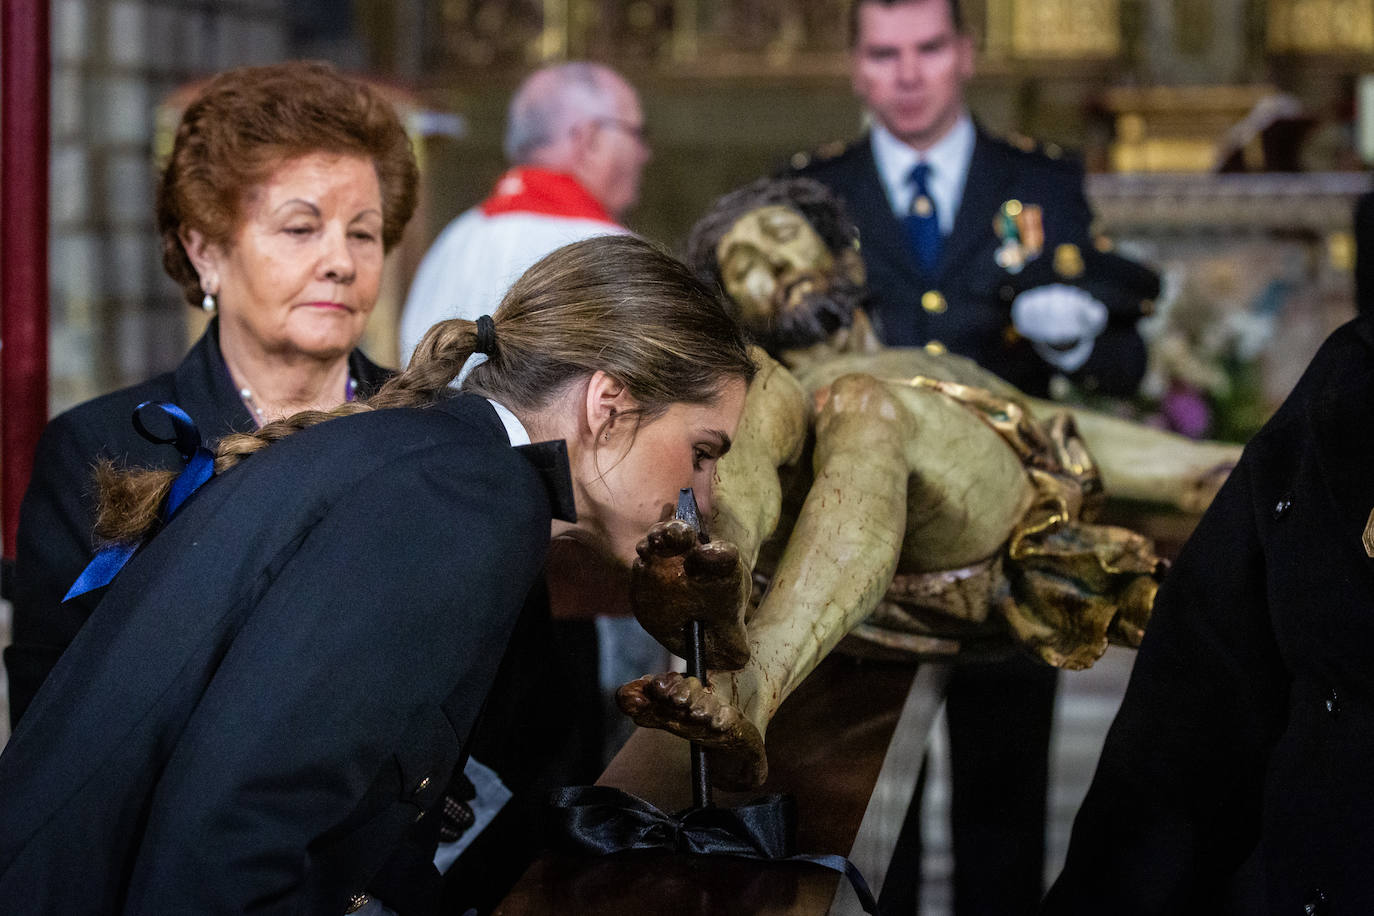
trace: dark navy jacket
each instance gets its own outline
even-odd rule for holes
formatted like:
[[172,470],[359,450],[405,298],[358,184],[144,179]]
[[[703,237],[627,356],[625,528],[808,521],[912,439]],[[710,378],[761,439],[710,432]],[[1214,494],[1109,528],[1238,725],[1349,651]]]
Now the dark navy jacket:
[[419,818],[439,800],[488,693],[527,595],[540,577],[555,505],[570,505],[566,458],[556,454],[540,468],[524,450],[512,449],[494,409],[482,398],[462,395],[429,408],[364,412],[305,429],[206,483],[122,571],[49,677],[0,758],[0,913],[340,913],[394,852]]
[[[54,418],[47,426],[37,447],[32,478],[23,500],[17,537],[13,603],[13,643],[3,653],[9,678],[11,722],[16,724],[50,670],[91,612],[99,595],[80,596],[64,604],[61,599],[93,556],[94,498],[92,468],[103,457],[123,466],[175,469],[181,465],[175,448],[149,442],[138,435],[129,419],[136,405],[150,399],[175,402],[192,417],[209,446],[231,432],[248,432],[255,428],[219,355],[216,320],[174,371],[85,402]],[[367,397],[390,375],[356,350],[349,356],[350,372],[358,383],[358,397]]]
[[[1107,305],[1111,317],[1086,364],[1073,377],[1087,387],[1109,394],[1132,395],[1145,369],[1145,348],[1134,328],[1144,302],[1134,282],[1128,291],[1089,275],[1082,281],[1064,281],[1049,270],[1058,245],[1075,244],[1085,257],[1092,258],[1091,213],[1083,191],[1083,170],[1074,162],[1020,149],[988,135],[979,129],[963,194],[950,236],[945,240],[940,266],[933,276],[923,271],[911,252],[904,229],[893,213],[874,162],[870,137],[866,135],[835,156],[813,158],[797,172],[826,185],[844,200],[859,231],[870,296],[867,306],[884,343],[891,346],[921,346],[934,342],[970,358],[1029,393],[1044,396],[1055,370],[1012,330],[1009,306],[1017,293],[1044,282],[1068,282],[1085,287]],[[1009,273],[994,261],[999,242],[993,219],[1009,199],[1043,208],[1044,251],[1019,274]],[[941,295],[945,309],[938,313],[922,307],[923,297],[933,290]]]

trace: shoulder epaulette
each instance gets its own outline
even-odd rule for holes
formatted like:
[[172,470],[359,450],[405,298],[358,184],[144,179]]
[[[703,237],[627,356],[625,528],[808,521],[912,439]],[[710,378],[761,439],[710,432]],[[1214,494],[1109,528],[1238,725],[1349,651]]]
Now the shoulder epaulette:
[[1004,138],[1006,142],[1015,148],[1027,154],[1038,154],[1053,160],[1063,159],[1066,153],[1060,145],[1050,142],[1042,142],[1019,132],[1010,132]]
[[789,163],[794,170],[802,170],[811,165],[825,162],[839,157],[847,148],[847,144],[843,141],[832,141],[821,145],[810,151],[799,151],[790,157]]

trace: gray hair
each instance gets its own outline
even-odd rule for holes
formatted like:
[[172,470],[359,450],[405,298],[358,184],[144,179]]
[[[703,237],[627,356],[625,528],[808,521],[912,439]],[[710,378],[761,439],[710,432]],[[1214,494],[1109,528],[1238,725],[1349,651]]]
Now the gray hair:
[[559,139],[563,133],[577,123],[598,118],[611,118],[616,114],[612,92],[618,76],[609,68],[589,62],[570,62],[540,69],[526,78],[514,95],[509,107],[503,148],[508,161],[516,165],[528,163],[537,152]]

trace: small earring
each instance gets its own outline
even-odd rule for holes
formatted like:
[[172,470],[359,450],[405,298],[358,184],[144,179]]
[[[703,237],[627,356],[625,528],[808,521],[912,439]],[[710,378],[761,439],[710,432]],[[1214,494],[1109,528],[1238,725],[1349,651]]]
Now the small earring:
[[215,297],[212,293],[206,292],[203,297],[201,304],[202,309],[208,313],[214,313],[217,308],[217,303]]

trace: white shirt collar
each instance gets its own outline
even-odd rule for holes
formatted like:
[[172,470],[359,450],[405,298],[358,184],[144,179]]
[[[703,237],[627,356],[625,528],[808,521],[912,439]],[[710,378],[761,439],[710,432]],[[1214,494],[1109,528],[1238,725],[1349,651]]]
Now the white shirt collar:
[[915,190],[907,181],[912,169],[919,161],[930,163],[931,171],[928,187],[936,207],[942,233],[948,235],[952,230],[955,217],[961,200],[977,134],[967,111],[961,113],[955,124],[939,141],[923,152],[917,151],[900,140],[875,120],[871,129],[871,146],[879,175],[895,215],[901,217],[908,213]]
[[494,400],[486,398],[500,418],[506,431],[512,447],[531,444],[531,438],[520,420],[505,406]]

